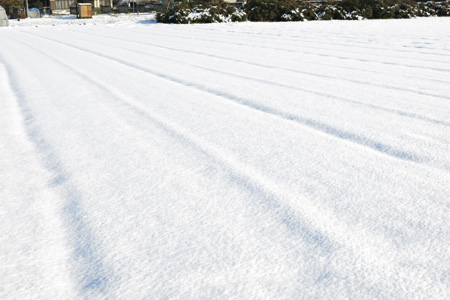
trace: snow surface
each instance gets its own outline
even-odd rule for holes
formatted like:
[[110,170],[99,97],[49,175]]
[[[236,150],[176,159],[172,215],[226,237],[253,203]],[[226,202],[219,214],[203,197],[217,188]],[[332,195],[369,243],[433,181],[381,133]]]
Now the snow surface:
[[30,18],[18,20],[9,20],[11,27],[37,27],[58,26],[59,29],[76,25],[97,26],[107,25],[114,26],[132,26],[136,24],[145,24],[156,23],[155,14],[151,13],[141,13],[139,14],[107,14],[93,15],[91,19],[79,19],[74,15],[61,15],[45,16],[42,18],[36,19]]
[[192,25],[154,24],[153,15],[101,16],[85,21],[68,17],[11,21],[11,26],[0,30],[0,299],[450,299],[450,65],[450,18],[399,20],[286,23],[247,23]]

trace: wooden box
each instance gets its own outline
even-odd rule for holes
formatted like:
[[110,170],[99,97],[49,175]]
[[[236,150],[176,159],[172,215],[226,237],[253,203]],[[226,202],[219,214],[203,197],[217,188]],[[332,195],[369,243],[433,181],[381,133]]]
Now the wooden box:
[[88,3],[78,3],[78,11],[77,18],[92,18],[92,4]]

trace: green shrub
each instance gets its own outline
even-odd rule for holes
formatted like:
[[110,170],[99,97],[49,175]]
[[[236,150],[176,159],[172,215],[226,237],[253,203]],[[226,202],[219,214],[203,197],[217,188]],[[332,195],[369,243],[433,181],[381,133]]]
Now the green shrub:
[[198,23],[252,21],[293,21],[316,20],[346,20],[403,18],[434,16],[450,16],[450,1],[438,2],[418,2],[411,0],[344,0],[340,2],[312,3],[300,0],[252,0],[246,5],[245,10],[238,9],[220,0],[196,0],[186,3],[162,13],[157,13],[157,21],[165,23]]
[[234,7],[222,1],[202,0],[199,1],[184,3],[179,6],[176,6],[164,12],[156,14],[156,18],[157,22],[166,23],[186,24],[191,23],[208,23],[231,22],[247,21],[247,16],[245,12],[241,10],[238,10]]
[[285,21],[285,18],[283,16],[290,14],[292,12],[297,10],[300,6],[299,2],[295,0],[253,0],[246,6],[245,10],[247,14],[250,21]]
[[448,2],[440,2],[438,5],[436,2],[436,12],[437,16],[450,16],[450,3]]
[[339,5],[348,12],[354,11],[360,14],[363,18],[370,19],[378,19],[401,18],[407,18],[412,17],[416,15],[415,11],[416,11],[415,7],[417,6],[416,2],[411,0],[343,0]]

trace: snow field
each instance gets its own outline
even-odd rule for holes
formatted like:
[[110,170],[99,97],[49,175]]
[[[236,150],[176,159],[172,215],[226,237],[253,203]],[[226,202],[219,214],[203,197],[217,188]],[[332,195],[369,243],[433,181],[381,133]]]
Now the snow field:
[[319,22],[276,24],[252,23],[185,26],[123,23],[119,26],[83,26],[10,28],[0,32],[1,98],[1,183],[3,224],[0,257],[9,262],[3,270],[1,298],[63,298],[206,299],[345,299],[349,298],[414,299],[445,299],[450,296],[449,235],[450,156],[449,151],[449,84],[450,61],[448,33],[439,31],[449,19],[429,19],[346,22]]

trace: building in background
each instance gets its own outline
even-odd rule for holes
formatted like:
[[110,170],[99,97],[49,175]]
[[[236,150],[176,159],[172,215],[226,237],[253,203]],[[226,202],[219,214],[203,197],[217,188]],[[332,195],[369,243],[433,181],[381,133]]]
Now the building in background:
[[78,1],[74,0],[50,0],[50,7],[52,12],[58,12],[65,11],[69,11],[71,5],[76,5]]
[[58,12],[67,11],[69,12],[71,6],[77,6],[77,3],[88,3],[92,4],[92,8],[99,8],[103,6],[108,6],[112,8],[113,6],[113,0],[86,0],[82,1],[70,0],[49,0],[50,2],[50,7],[52,11],[58,13]]

